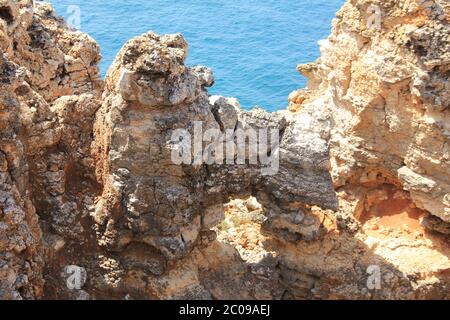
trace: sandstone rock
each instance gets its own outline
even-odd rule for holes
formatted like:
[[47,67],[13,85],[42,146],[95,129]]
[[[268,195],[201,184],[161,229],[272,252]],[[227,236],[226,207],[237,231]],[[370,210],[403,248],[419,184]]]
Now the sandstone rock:
[[[432,214],[422,219],[422,225],[432,230],[445,231],[450,218],[446,196],[449,192],[448,176],[449,118],[447,98],[449,81],[448,36],[450,26],[443,13],[449,10],[448,3],[439,1],[423,1],[416,7],[413,2],[403,1],[392,2],[372,1],[370,5],[379,7],[382,16],[380,28],[368,28],[368,7],[365,1],[347,2],[338,13],[333,25],[333,31],[327,40],[321,41],[321,56],[315,63],[298,66],[299,72],[308,77],[308,100],[302,100],[299,90],[291,95],[291,104],[301,100],[302,109],[314,108],[321,110],[322,117],[331,121],[329,134],[330,138],[331,171],[334,184],[340,199],[340,210],[335,214],[340,231],[355,233],[358,238],[360,221],[354,221],[362,218],[373,202],[385,198],[382,194],[387,184],[403,194],[396,201],[403,203],[413,200],[409,207],[415,210],[422,209]],[[417,268],[433,269],[432,265],[425,266],[414,258],[419,252],[426,253],[430,260],[442,261],[441,270],[447,270],[450,266],[444,244],[436,240],[427,243],[420,236],[415,249],[406,249],[394,258],[390,255],[388,243],[402,240],[393,227],[383,228],[377,224],[367,226],[373,231],[381,230],[389,240],[375,245],[377,254],[404,270],[413,265]],[[394,272],[396,281],[390,284],[390,292],[385,288],[376,293],[378,297],[402,295],[416,298],[418,293]],[[347,297],[354,294],[364,296],[363,291],[349,284],[332,290],[332,295],[344,292]],[[308,264],[315,272],[323,267],[312,267],[307,260],[293,258],[295,267],[302,273]],[[445,287],[448,280],[445,276],[434,283],[436,289]],[[331,294],[322,285],[318,285],[315,295]],[[374,247],[373,237],[361,242]],[[384,214],[393,214],[394,210],[391,206]],[[386,268],[385,260],[380,262]],[[300,292],[302,296],[311,293]]]
[[[244,112],[236,99],[209,95],[207,89],[215,83],[212,71],[205,66],[185,66],[189,46],[181,34],[159,36],[151,31],[127,42],[117,56],[103,83],[99,75],[99,47],[91,37],[69,28],[48,4],[40,2],[0,0],[0,243],[0,299],[97,299],[124,297],[140,299],[437,299],[448,299],[449,248],[446,239],[450,220],[449,149],[449,9],[446,1],[371,1],[384,13],[380,28],[368,27],[368,1],[348,1],[338,13],[330,37],[320,42],[321,56],[316,62],[298,66],[297,70],[308,78],[308,86],[289,95],[289,110],[269,113],[259,108]],[[220,136],[200,143],[201,150],[190,149],[185,155],[192,162],[176,163],[171,158],[196,140],[172,140],[173,131],[182,129],[193,138],[201,121],[203,133],[212,128]],[[250,130],[260,133],[262,129],[270,129],[277,134],[248,146],[237,136]],[[68,266],[81,272],[81,288],[68,288],[69,273],[54,277]],[[381,271],[381,289],[369,289],[366,278],[374,266]],[[220,161],[220,138],[236,147],[225,161]],[[274,156],[271,162],[253,162],[256,147],[258,160]],[[223,204],[234,198],[247,199],[231,201],[225,213]]]
[[[283,113],[271,115],[261,110],[245,112],[238,109],[224,98],[218,98],[210,106],[205,84],[212,83],[203,79],[204,73],[199,74],[200,67],[193,69],[184,66],[187,46],[181,35],[161,36],[149,32],[125,44],[107,75],[104,103],[97,116],[95,132],[94,152],[101,161],[96,166],[106,170],[97,176],[104,187],[102,198],[110,197],[108,203],[101,202],[102,208],[96,209],[109,216],[103,223],[112,222],[118,236],[123,228],[137,235],[128,241],[139,242],[144,240],[152,246],[156,246],[169,260],[179,259],[191,250],[198,236],[198,213],[203,212],[203,228],[209,229],[218,221],[207,207],[225,202],[230,196],[248,193],[257,188],[262,193],[272,194],[272,201],[283,206],[294,200],[331,207],[336,204],[329,175],[322,163],[327,160],[327,144],[318,136],[309,133],[310,127],[292,127],[300,137],[294,136],[294,132],[284,135],[281,143],[282,153],[289,159],[282,163],[281,173],[265,178],[258,173],[259,166],[219,165],[208,165],[180,166],[172,163],[169,145],[171,131],[179,128],[194,129],[194,121],[203,121],[204,130],[214,128],[218,130],[259,129],[268,127],[283,131],[288,125]],[[309,135],[310,141],[303,146],[301,134]],[[293,181],[291,173],[296,169],[297,179]],[[109,244],[114,248],[116,240],[109,239]],[[309,170],[318,163],[316,170]],[[127,168],[123,174],[121,168]],[[284,184],[289,180],[290,186]]]
[[333,180],[336,187],[371,183],[380,184],[384,183],[401,185],[410,192],[417,206],[450,223],[443,199],[450,189],[446,176],[450,170],[450,164],[448,160],[449,136],[448,88],[449,48],[448,34],[450,26],[447,20],[438,18],[443,11],[448,12],[448,5],[443,1],[431,1],[432,5],[421,5],[417,8],[406,1],[390,4],[378,0],[370,4],[380,7],[383,14],[381,29],[367,29],[366,5],[361,1],[357,3],[346,3],[339,12],[333,24],[333,31],[329,38],[322,43],[322,56],[316,63],[298,67],[299,71],[308,76],[309,80],[308,90],[315,99],[307,104],[303,103],[303,107],[310,105],[330,111],[330,117],[334,125],[331,131],[330,148]]

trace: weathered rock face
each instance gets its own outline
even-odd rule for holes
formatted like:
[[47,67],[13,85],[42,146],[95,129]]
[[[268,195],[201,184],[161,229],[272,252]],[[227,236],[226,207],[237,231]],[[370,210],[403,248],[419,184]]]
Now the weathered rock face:
[[[260,299],[449,298],[449,135],[449,42],[448,5],[442,1],[350,1],[339,12],[330,38],[322,43],[322,56],[317,62],[298,67],[310,79],[308,88],[291,93],[289,110],[269,114],[261,109],[242,111],[236,99],[208,96],[207,88],[215,84],[211,69],[185,66],[189,46],[180,34],[162,36],[149,32],[127,42],[112,65],[103,84],[98,74],[99,48],[89,36],[69,29],[48,4],[0,0],[0,295],[0,299],[66,298],[73,299],[178,299]],[[382,15],[380,26],[376,25],[378,8]],[[224,206],[230,199],[252,197],[245,201],[235,200]],[[376,21],[369,29],[367,21]]]
[[89,171],[93,172],[89,146],[92,134],[92,118],[99,105],[97,99],[100,93],[101,81],[98,76],[99,49],[95,42],[86,35],[69,30],[61,19],[57,18],[49,5],[30,1],[0,1],[0,45],[2,49],[0,55],[1,85],[0,100],[0,155],[1,162],[0,231],[0,299],[42,298],[44,264],[50,265],[51,244],[47,240],[62,245],[62,237],[81,236],[82,229],[79,223],[78,206],[83,202],[77,197],[88,191],[81,188],[82,183],[75,184],[76,179],[89,181]]
[[[235,196],[256,195],[269,209],[269,220],[278,219],[283,211],[302,214],[308,211],[307,204],[321,205],[326,208],[337,208],[337,203],[328,169],[328,149],[326,140],[313,130],[313,124],[302,126],[282,113],[271,115],[261,110],[242,112],[232,101],[222,98],[209,100],[206,88],[214,82],[211,71],[204,67],[187,68],[184,63],[187,53],[187,44],[181,35],[159,36],[153,33],[147,33],[128,42],[121,51],[107,74],[103,105],[97,114],[93,152],[97,160],[97,176],[104,189],[93,215],[101,245],[113,252],[126,271],[139,266],[151,274],[158,276],[163,274],[169,261],[174,261],[186,256],[202,237],[210,233],[210,229],[221,221],[223,213],[222,204]],[[208,159],[203,152],[207,147],[202,138],[208,129],[215,129],[220,136],[212,137],[213,146],[223,150],[222,140],[234,144],[239,132],[249,129],[262,129],[267,127],[273,128],[277,135],[276,147],[280,154],[279,172],[269,175],[264,173],[264,167],[256,163],[250,163],[247,152],[244,165],[234,163],[238,148],[229,156],[234,164],[226,164],[217,154]],[[174,151],[181,150],[183,141],[172,139],[176,129],[185,129],[189,139],[200,132],[200,162],[195,150],[188,152],[189,161],[183,164],[174,164],[172,157]],[[295,239],[302,239],[302,232],[282,227],[283,233]],[[140,262],[139,255],[147,255],[148,260]],[[186,144],[197,143],[193,139]]]
[[[334,267],[322,265],[316,268],[306,259],[300,259],[288,253],[291,267],[298,271],[307,270],[318,279],[317,284],[326,287],[319,294],[339,298],[375,296],[379,298],[428,297],[448,287],[449,281],[447,274],[450,266],[448,244],[449,201],[449,128],[450,123],[449,100],[449,5],[447,1],[361,1],[347,1],[333,22],[333,31],[328,39],[321,41],[321,57],[314,63],[299,66],[298,71],[309,78],[308,88],[296,91],[289,98],[291,111],[313,108],[323,110],[323,116],[331,119],[330,143],[331,171],[335,187],[340,199],[340,208],[336,214],[338,228],[354,235],[345,242],[345,248],[338,246],[339,254],[333,250],[327,261],[333,261]],[[382,290],[370,291],[360,285],[355,285],[370,264],[381,266],[382,273],[392,279],[383,279]],[[358,259],[349,258],[357,267],[350,267],[340,263],[342,256],[359,249]],[[339,277],[339,273],[356,280],[339,282],[330,292],[329,284]],[[419,274],[418,280],[412,284],[407,278]],[[297,253],[310,249],[296,247]],[[318,276],[325,268],[327,276]],[[320,249],[314,258],[320,260]],[[420,259],[428,259],[429,265],[423,263]],[[353,243],[360,249],[349,248]]]
[[[450,25],[448,21],[449,6],[447,1],[359,1],[346,4],[338,13],[331,36],[321,44],[322,56],[316,63],[299,67],[300,71],[311,78],[309,90],[310,94],[321,97],[330,109],[334,123],[331,138],[332,173],[336,188],[351,184],[362,185],[399,184],[410,193],[416,205],[445,221],[450,222],[450,208],[448,199],[450,192],[448,175],[450,171],[449,144],[450,113],[449,109]],[[368,25],[375,14],[370,9],[377,5],[380,15],[380,25]],[[291,100],[302,94],[296,94]]]

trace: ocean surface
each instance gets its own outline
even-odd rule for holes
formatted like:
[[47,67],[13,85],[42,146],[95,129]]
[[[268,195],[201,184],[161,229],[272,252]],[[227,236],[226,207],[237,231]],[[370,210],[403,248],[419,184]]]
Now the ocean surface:
[[345,0],[185,0],[181,1],[167,0],[110,0],[106,1],[88,0],[50,0],[59,15],[64,17],[73,25],[90,34],[101,46],[102,53],[101,72],[103,77],[117,53],[127,40],[150,30],[160,34],[181,32],[190,44],[188,65],[202,64],[214,69],[216,85],[208,91],[212,94],[238,98],[244,108],[251,108],[257,105],[267,110],[272,111],[286,108],[288,94],[294,90],[305,86],[306,80],[296,72],[296,64],[314,61],[319,55],[318,41],[327,37],[331,29],[331,21]]

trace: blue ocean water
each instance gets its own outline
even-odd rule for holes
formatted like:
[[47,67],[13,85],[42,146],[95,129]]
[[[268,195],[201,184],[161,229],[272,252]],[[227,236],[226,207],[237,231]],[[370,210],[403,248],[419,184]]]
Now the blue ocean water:
[[74,6],[79,6],[81,30],[90,34],[100,44],[102,52],[101,72],[104,76],[117,53],[126,41],[135,36],[151,30],[159,34],[181,32],[190,44],[188,64],[192,65],[201,64],[213,68],[216,80],[215,86],[209,90],[211,94],[217,94],[238,98],[244,108],[250,108],[257,105],[271,111],[286,108],[289,93],[305,85],[306,80],[299,75],[295,68],[297,64],[314,61],[319,55],[317,41],[326,38],[330,32],[331,21],[345,0],[185,0],[181,1],[167,0],[110,0],[106,1],[88,0],[50,0],[60,16],[73,20]]

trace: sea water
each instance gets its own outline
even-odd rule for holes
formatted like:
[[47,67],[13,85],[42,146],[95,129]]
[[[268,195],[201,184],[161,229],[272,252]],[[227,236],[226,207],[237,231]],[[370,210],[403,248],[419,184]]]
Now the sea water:
[[58,14],[66,18],[72,24],[91,35],[100,44],[102,57],[100,68],[104,77],[115,56],[126,41],[150,30],[160,34],[181,32],[190,44],[188,65],[205,65],[214,70],[216,83],[209,93],[238,98],[242,106],[248,109],[257,105],[270,111],[286,109],[288,94],[294,90],[305,86],[306,80],[296,72],[296,64],[311,62],[319,57],[318,41],[327,37],[331,29],[331,21],[345,0],[178,0],[110,0],[106,1],[88,0],[50,0]]

